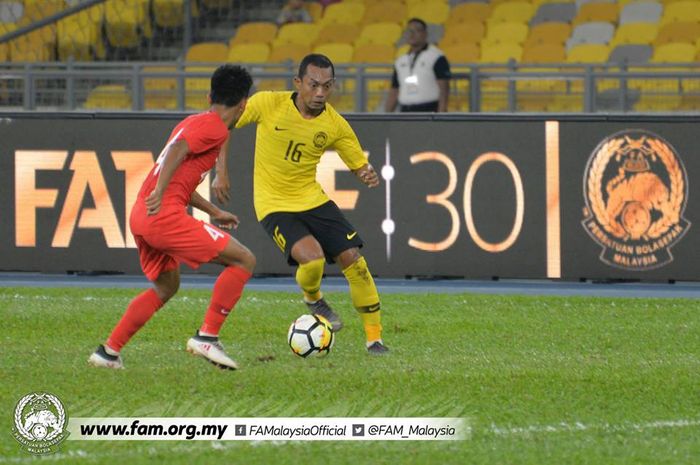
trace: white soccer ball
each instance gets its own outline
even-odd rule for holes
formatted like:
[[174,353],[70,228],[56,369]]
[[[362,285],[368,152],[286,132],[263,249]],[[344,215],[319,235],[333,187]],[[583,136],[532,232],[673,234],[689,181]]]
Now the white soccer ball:
[[288,332],[288,342],[291,349],[295,354],[301,357],[306,357],[314,355],[326,355],[332,347],[334,342],[334,336],[330,322],[325,318],[319,315],[304,314],[295,320],[291,325]]

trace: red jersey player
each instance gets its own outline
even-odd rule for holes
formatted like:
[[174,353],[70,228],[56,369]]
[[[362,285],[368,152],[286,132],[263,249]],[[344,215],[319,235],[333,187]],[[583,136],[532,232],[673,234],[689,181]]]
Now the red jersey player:
[[187,343],[187,350],[222,368],[236,370],[237,364],[226,353],[218,338],[219,331],[227,316],[238,300],[255,266],[255,257],[247,248],[220,228],[196,219],[186,213],[187,204],[206,212],[224,229],[237,228],[238,218],[231,213],[221,210],[198,194],[195,189],[207,173],[213,168],[222,146],[229,136],[229,132],[244,111],[252,81],[248,72],[239,66],[222,65],[212,74],[209,98],[211,106],[209,111],[190,116],[179,123],[172,132],[164,149],[144,182],[130,216],[130,224],[138,249],[142,270],[154,286],[133,299],[104,345],[100,345],[89,359],[89,363],[97,367],[124,368],[120,351],[129,340],[177,291],[180,283],[179,264],[183,262],[194,268],[208,261],[226,266],[215,283],[210,304],[201,327]]

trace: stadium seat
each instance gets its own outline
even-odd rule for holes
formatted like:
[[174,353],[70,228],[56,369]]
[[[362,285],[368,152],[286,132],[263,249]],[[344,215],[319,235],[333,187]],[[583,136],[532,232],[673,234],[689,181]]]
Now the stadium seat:
[[277,26],[273,23],[269,22],[248,22],[239,26],[233,38],[229,41],[229,45],[231,46],[244,43],[256,43],[263,42],[271,44],[277,34],[278,30]]
[[10,41],[8,45],[9,49],[10,59],[13,62],[37,62],[50,61],[54,59],[55,37],[55,27],[51,26],[45,26],[45,27],[23,35]]
[[572,3],[547,3],[541,5],[537,10],[529,23],[531,27],[542,23],[557,22],[568,23],[572,21],[576,14],[576,6]]
[[182,27],[184,23],[185,9],[183,0],[152,0],[152,10],[154,22],[158,26],[164,28],[171,28]]
[[543,63],[560,63],[565,61],[566,57],[566,51],[563,44],[542,43],[529,47],[524,47],[521,62],[526,63],[538,64]]
[[218,42],[201,42],[190,46],[186,53],[185,58],[185,62],[225,62],[228,55],[228,48],[225,44]]
[[657,112],[655,111],[668,112],[677,111],[681,109],[682,98],[680,94],[669,93],[663,92],[664,93],[642,93],[639,100],[634,105],[634,110],[641,112]]
[[669,43],[655,47],[651,61],[654,63],[689,63],[695,61],[696,51],[695,46],[687,43]]
[[575,0],[575,3],[578,11],[579,10],[583,7],[582,6],[588,3],[614,3],[618,0]]
[[653,52],[652,46],[645,44],[625,44],[623,45],[619,45],[613,48],[608,58],[608,62],[615,63],[622,63],[633,64],[646,63],[651,59]]
[[304,7],[309,13],[311,17],[313,22],[319,22],[323,14],[323,7],[320,3],[313,1],[306,1]]
[[[382,66],[365,68],[365,75],[369,77],[375,73],[391,73],[393,67],[395,52],[395,47],[384,44],[364,44],[356,47],[353,56],[353,61],[357,63],[374,64],[382,65],[386,63],[386,66]],[[390,80],[386,79],[369,79],[367,83],[367,88],[369,92],[383,91],[389,88]]]
[[294,63],[300,62],[302,58],[311,52],[310,47],[306,45],[294,44],[281,44],[273,46],[268,61],[271,63],[282,63],[290,61]]
[[564,44],[571,33],[571,27],[568,23],[560,22],[548,22],[538,24],[530,28],[529,33],[525,41],[524,46],[531,46],[535,44],[542,43]]
[[470,22],[485,22],[490,15],[492,7],[487,3],[464,3],[453,7],[446,23],[447,28],[453,23]]
[[567,50],[566,63],[603,63],[607,61],[610,52],[607,44],[587,44],[579,44]]
[[639,2],[629,3],[624,6],[620,14],[620,25],[624,25],[630,23],[658,23],[661,17],[663,7],[660,3],[643,1]]
[[655,39],[658,33],[658,24],[643,23],[630,23],[624,24],[618,27],[613,38],[610,43],[611,46],[630,44],[651,44]]
[[700,10],[698,2],[685,0],[672,3],[665,6],[661,20],[662,25],[669,23],[684,21],[700,22]]
[[355,42],[356,46],[367,44],[387,44],[393,46],[398,42],[402,35],[403,31],[402,27],[396,23],[390,22],[388,23],[375,23],[364,26]]
[[403,24],[407,19],[407,7],[403,2],[390,0],[388,1],[380,1],[367,4],[367,6],[362,23],[366,25],[374,23],[395,22],[399,22]]
[[506,63],[511,60],[520,61],[522,54],[522,47],[515,43],[500,43],[484,47],[482,45],[480,60],[481,63]]
[[585,23],[598,22],[616,23],[619,16],[619,6],[615,3],[587,3],[582,5],[572,23],[574,26]]
[[612,24],[605,22],[591,22],[577,25],[574,29],[571,37],[567,42],[567,49],[570,49],[575,46],[582,44],[608,44],[611,40],[615,29]]
[[88,109],[130,109],[132,105],[131,100],[131,96],[124,85],[108,84],[110,85],[101,85],[97,86],[91,90],[83,106]]
[[450,9],[448,4],[439,2],[427,2],[423,3],[416,3],[412,5],[409,5],[407,18],[412,18],[416,17],[421,19],[427,23],[439,24],[443,24],[448,20]]
[[102,41],[101,33],[102,19],[100,8],[101,5],[97,5],[97,9],[84,11],[75,14],[62,19],[57,22],[57,45],[58,59],[63,61],[71,58],[77,61],[90,61],[96,58],[104,58],[106,53],[105,47]]
[[527,25],[523,23],[515,23],[505,22],[491,25],[487,28],[486,36],[482,41],[482,46],[500,43],[512,43],[523,44],[530,30]]
[[352,60],[354,52],[354,48],[352,45],[344,43],[327,43],[318,45],[313,49],[313,53],[317,53],[325,55],[331,59],[334,64],[343,63],[350,63]]
[[246,43],[242,44],[239,44],[229,47],[228,52],[227,61],[235,63],[266,63],[270,54],[270,46],[265,43]]
[[139,45],[142,37],[149,38],[152,36],[152,32],[148,10],[148,0],[107,0],[105,4],[105,30],[108,41],[114,47],[134,48]]
[[446,47],[461,44],[476,44],[484,37],[485,31],[485,27],[483,23],[479,22],[465,22],[463,23],[450,23],[446,29],[443,37],[440,43],[440,48],[444,49]]
[[[175,91],[177,87],[177,80],[173,77],[144,77],[143,81],[144,91],[144,107],[148,110],[174,110],[177,106],[177,100],[175,95]],[[177,68],[172,66],[147,66],[142,69],[143,73],[168,73],[177,71]]]
[[442,50],[451,65],[451,67],[456,64],[475,63],[479,61],[480,51],[479,47],[474,43],[466,43],[462,44],[455,44],[447,46]]
[[27,25],[60,12],[67,7],[64,0],[24,0],[24,4],[23,15],[19,22],[22,25]]
[[346,24],[329,24],[322,27],[316,39],[316,44],[331,43],[340,43],[353,44],[361,32],[356,25]]
[[320,22],[324,24],[333,23],[356,24],[361,24],[365,11],[365,7],[364,3],[351,3],[342,2],[340,3],[334,3],[327,6],[324,11]]
[[511,2],[505,2],[495,6],[490,16],[487,20],[488,25],[499,23],[528,23],[534,14],[534,7],[529,2],[519,1],[515,1]]
[[654,41],[654,45],[657,46],[663,45],[667,43],[694,43],[700,36],[700,23],[688,21],[681,21],[663,25],[660,29]]
[[273,41],[273,48],[279,45],[286,44],[290,44],[305,45],[309,47],[315,42],[322,26],[318,24],[302,23],[289,23],[280,27],[277,36]]

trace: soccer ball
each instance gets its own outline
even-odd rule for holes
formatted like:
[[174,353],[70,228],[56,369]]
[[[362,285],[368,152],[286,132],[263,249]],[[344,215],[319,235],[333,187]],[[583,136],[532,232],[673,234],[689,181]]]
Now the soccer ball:
[[290,347],[295,354],[301,357],[307,357],[311,355],[326,355],[332,347],[334,342],[334,334],[331,329],[331,325],[327,319],[319,315],[305,314],[296,319],[290,326],[287,339]]

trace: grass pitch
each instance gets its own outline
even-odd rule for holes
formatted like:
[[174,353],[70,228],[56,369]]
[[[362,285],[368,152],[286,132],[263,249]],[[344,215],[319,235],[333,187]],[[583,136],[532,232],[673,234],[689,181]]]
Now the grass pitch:
[[[89,368],[85,360],[118,320],[136,290],[0,288],[0,320],[3,324],[0,358],[0,463],[133,464],[284,464],[288,463],[377,464],[692,464],[700,458],[700,303],[692,300],[615,299],[457,295],[383,295],[385,340],[393,352],[384,358],[367,356],[361,326],[345,294],[328,293],[328,299],[347,321],[329,358],[304,360],[293,355],[284,341],[289,323],[305,310],[296,294],[247,291],[223,329],[222,340],[243,369],[236,372],[221,371],[183,351],[185,343],[200,323],[209,298],[207,291],[181,291],[122,351],[128,369],[116,372]],[[44,390],[60,397],[70,417],[150,417],[208,416],[237,417],[314,416],[445,416],[466,418],[472,428],[469,440],[450,442],[145,442],[65,441],[57,454],[38,459],[23,451],[10,435],[14,406],[23,395]]]

